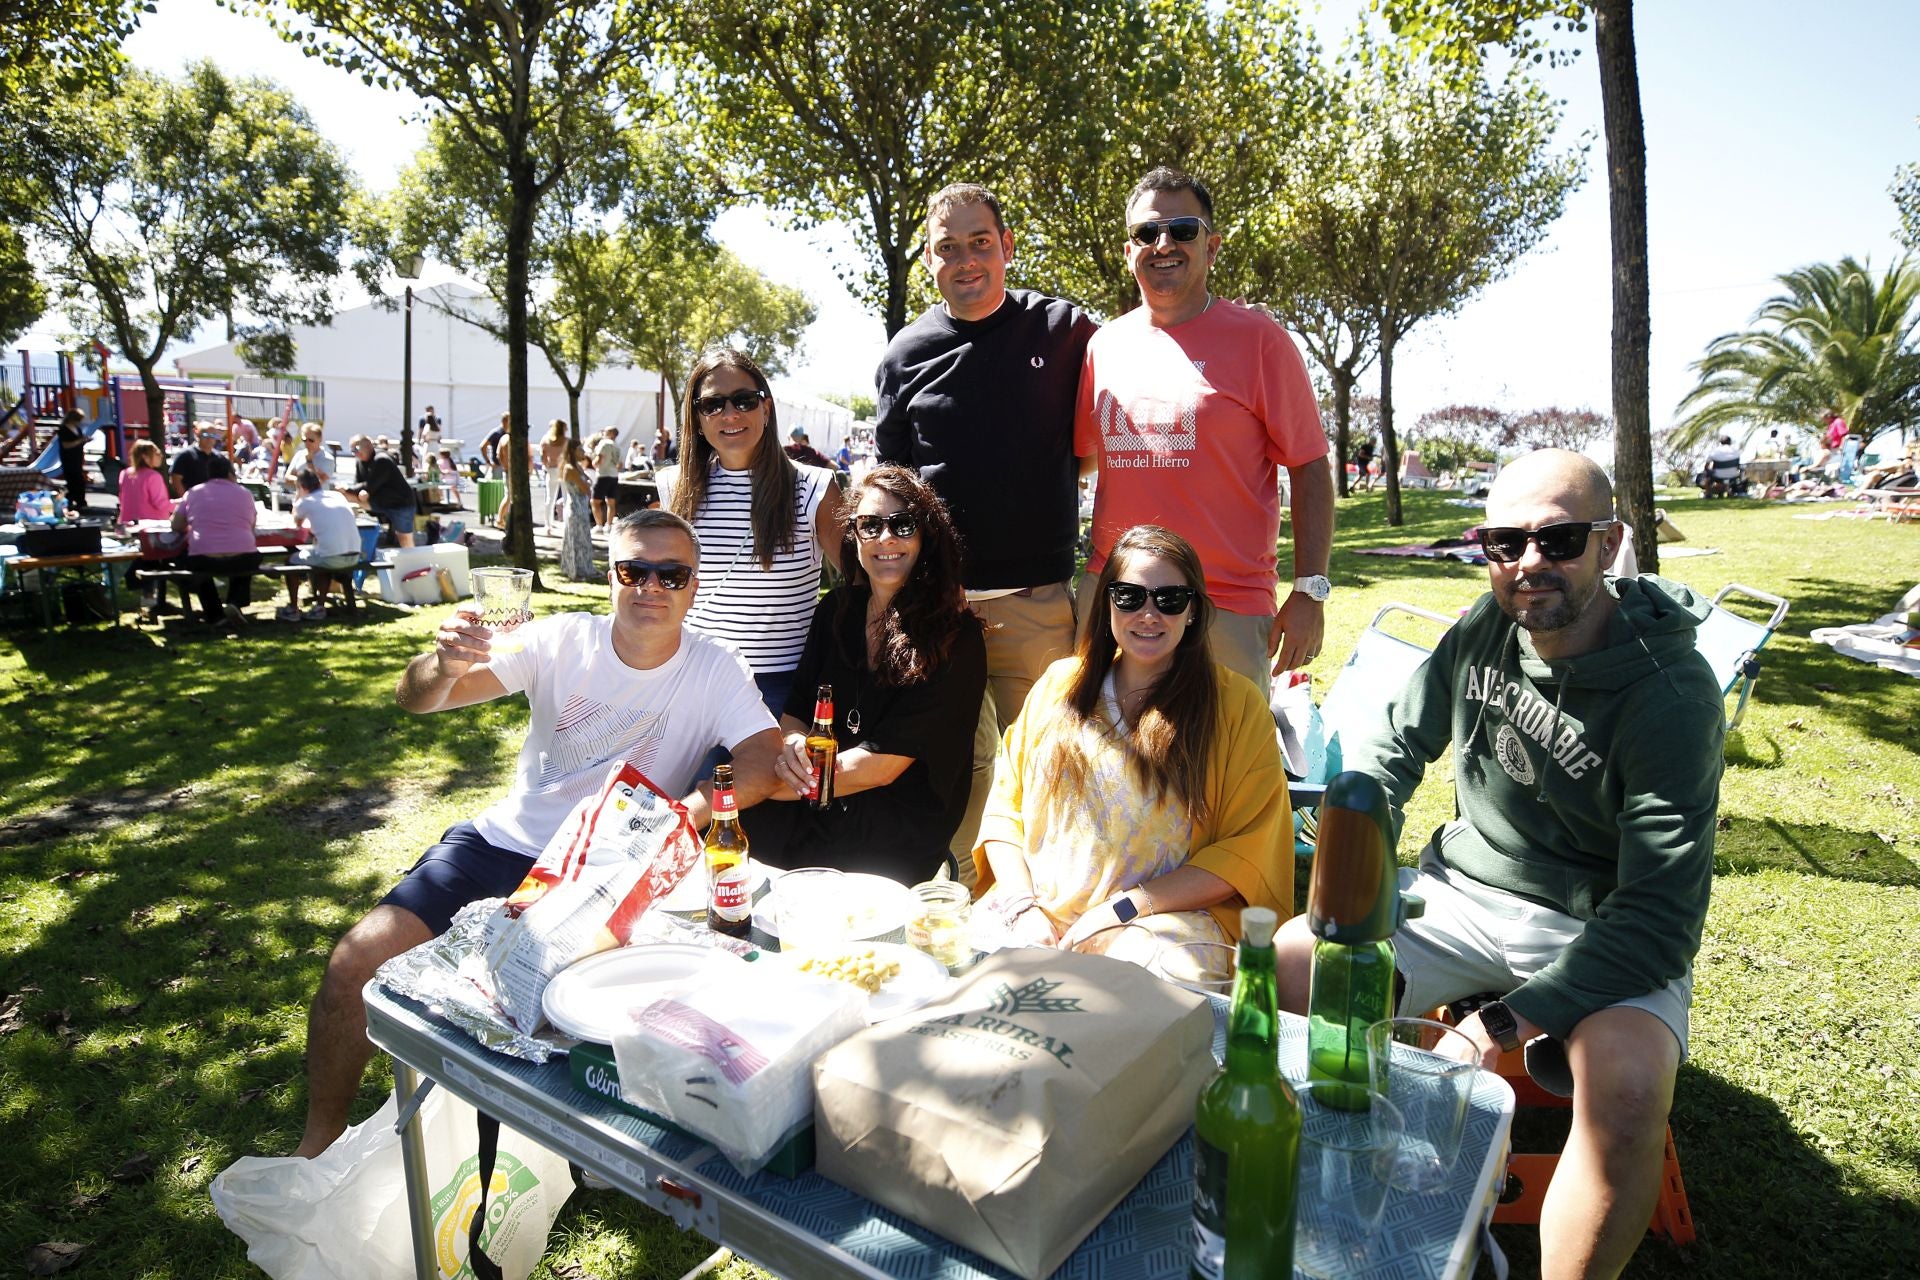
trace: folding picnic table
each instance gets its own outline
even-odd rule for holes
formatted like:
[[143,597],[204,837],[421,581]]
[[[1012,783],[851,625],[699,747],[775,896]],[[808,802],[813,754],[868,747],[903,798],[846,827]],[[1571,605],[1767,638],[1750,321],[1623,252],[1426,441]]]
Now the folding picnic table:
[[[388,992],[374,980],[364,988],[369,1038],[393,1059],[417,1276],[433,1280],[435,1269],[429,1186],[415,1111],[427,1088],[442,1087],[676,1221],[778,1275],[806,1280],[1010,1280],[1011,1273],[811,1171],[791,1180],[766,1173],[744,1178],[710,1146],[665,1130],[575,1089],[560,1058],[538,1065],[491,1052],[416,1002]],[[1482,1246],[1493,1250],[1485,1228],[1504,1182],[1515,1095],[1498,1075],[1477,1072],[1459,1158],[1446,1186],[1424,1196],[1392,1191],[1381,1228],[1380,1265],[1357,1275],[1449,1279],[1469,1276]],[[1191,1249],[1192,1143],[1190,1132],[1176,1144],[1055,1273],[1055,1280],[1185,1280]],[[1280,1060],[1290,1078],[1304,1079],[1306,1023],[1298,1017],[1282,1015]],[[1213,996],[1216,1053],[1223,1050],[1226,1001]]]

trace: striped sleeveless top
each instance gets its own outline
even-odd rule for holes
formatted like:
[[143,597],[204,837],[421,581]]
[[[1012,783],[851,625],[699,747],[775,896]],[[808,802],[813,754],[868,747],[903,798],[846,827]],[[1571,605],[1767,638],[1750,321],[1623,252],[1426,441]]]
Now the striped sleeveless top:
[[[714,464],[705,499],[693,522],[701,540],[698,594],[684,625],[734,643],[746,658],[756,675],[791,671],[799,664],[818,594],[823,559],[814,533],[815,515],[833,477],[829,470],[795,463],[794,546],[775,552],[771,568],[763,568],[755,553],[751,521],[751,471],[728,471]],[[662,508],[671,508],[679,468],[661,469],[656,478]]]

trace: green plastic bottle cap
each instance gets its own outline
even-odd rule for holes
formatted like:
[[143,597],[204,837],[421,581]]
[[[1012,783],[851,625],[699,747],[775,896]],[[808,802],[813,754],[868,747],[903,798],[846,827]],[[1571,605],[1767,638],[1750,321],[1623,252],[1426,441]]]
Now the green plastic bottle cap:
[[1249,907],[1242,910],[1241,917],[1241,927],[1246,940],[1256,946],[1265,947],[1271,944],[1278,925],[1278,916],[1272,909],[1263,907]]

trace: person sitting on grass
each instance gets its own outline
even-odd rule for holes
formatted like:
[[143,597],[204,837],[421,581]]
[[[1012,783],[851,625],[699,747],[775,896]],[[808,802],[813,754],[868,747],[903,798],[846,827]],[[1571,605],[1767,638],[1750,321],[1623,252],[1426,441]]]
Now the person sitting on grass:
[[[250,492],[233,480],[232,464],[225,456],[214,454],[206,460],[207,479],[179,498],[170,520],[174,532],[187,535],[187,552],[177,564],[196,573],[191,586],[199,597],[203,620],[210,625],[240,626],[244,621],[243,609],[250,601],[252,577],[259,569],[261,560],[254,534],[256,507]],[[213,580],[215,576],[224,576],[228,583],[224,611]]]
[[275,611],[280,621],[325,621],[325,601],[333,577],[347,578],[360,563],[361,543],[355,508],[338,490],[323,489],[318,473],[304,468],[296,478],[299,494],[293,506],[295,524],[308,526],[314,533],[314,542],[303,548],[293,564],[307,566],[313,584],[312,606],[302,615],[299,602],[301,575],[288,575],[285,579],[289,603]]
[[[1605,474],[1582,454],[1542,449],[1509,465],[1492,485],[1481,535],[1491,588],[1449,631],[1379,722],[1344,740],[1345,768],[1371,774],[1389,793],[1396,827],[1429,762],[1452,755],[1456,817],[1436,832],[1401,885],[1425,901],[1425,913],[1396,932],[1396,963],[1406,987],[1398,1010],[1411,1015],[1486,992],[1497,996],[1459,1023],[1485,1067],[1529,1041],[1528,1067],[1549,1086],[1571,1075],[1572,1129],[1539,1215],[1544,1277],[1617,1277],[1644,1235],[1658,1198],[1667,1122],[1678,1064],[1685,1054],[1693,967],[1709,902],[1724,735],[1721,690],[1694,637],[1712,605],[1685,587],[1649,575],[1625,580],[1604,575],[1624,536]],[[1314,937],[1301,915],[1276,936],[1281,1005],[1306,1012]]]
[[690,525],[665,511],[646,510],[617,520],[609,532],[611,614],[561,613],[524,625],[518,652],[496,652],[470,603],[441,622],[432,651],[413,658],[400,678],[395,701],[410,713],[429,714],[525,693],[532,714],[507,794],[476,817],[452,824],[394,888],[334,946],[307,1022],[307,1123],[295,1156],[316,1157],[342,1133],[372,1047],[366,1037],[362,988],[383,962],[447,930],[455,911],[473,901],[510,894],[580,800],[598,792],[612,763],[627,760],[684,803],[697,830],[710,821],[709,797],[692,787],[697,765],[715,745],[733,754],[736,795],[744,806],[768,792],[780,738],[743,661],[731,646],[682,627],[692,597],[699,542]]
[[1214,661],[1207,636],[1211,604],[1198,554],[1183,538],[1159,526],[1141,525],[1122,533],[1082,607],[1091,611],[1073,655],[1049,666],[1004,737],[974,859],[990,869],[993,882],[981,905],[1027,945],[1096,950],[1144,964],[1167,943],[1237,941],[1240,908],[1251,905],[1290,911],[1294,884],[1288,791],[1266,698],[1248,678]]

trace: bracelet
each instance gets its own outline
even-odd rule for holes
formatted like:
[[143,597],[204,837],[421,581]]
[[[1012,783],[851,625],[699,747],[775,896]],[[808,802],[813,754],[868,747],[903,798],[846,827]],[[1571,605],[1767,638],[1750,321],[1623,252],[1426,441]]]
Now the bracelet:
[[1148,916],[1155,914],[1155,906],[1152,898],[1145,885],[1135,885],[1132,892],[1138,895],[1140,907],[1139,915]]

